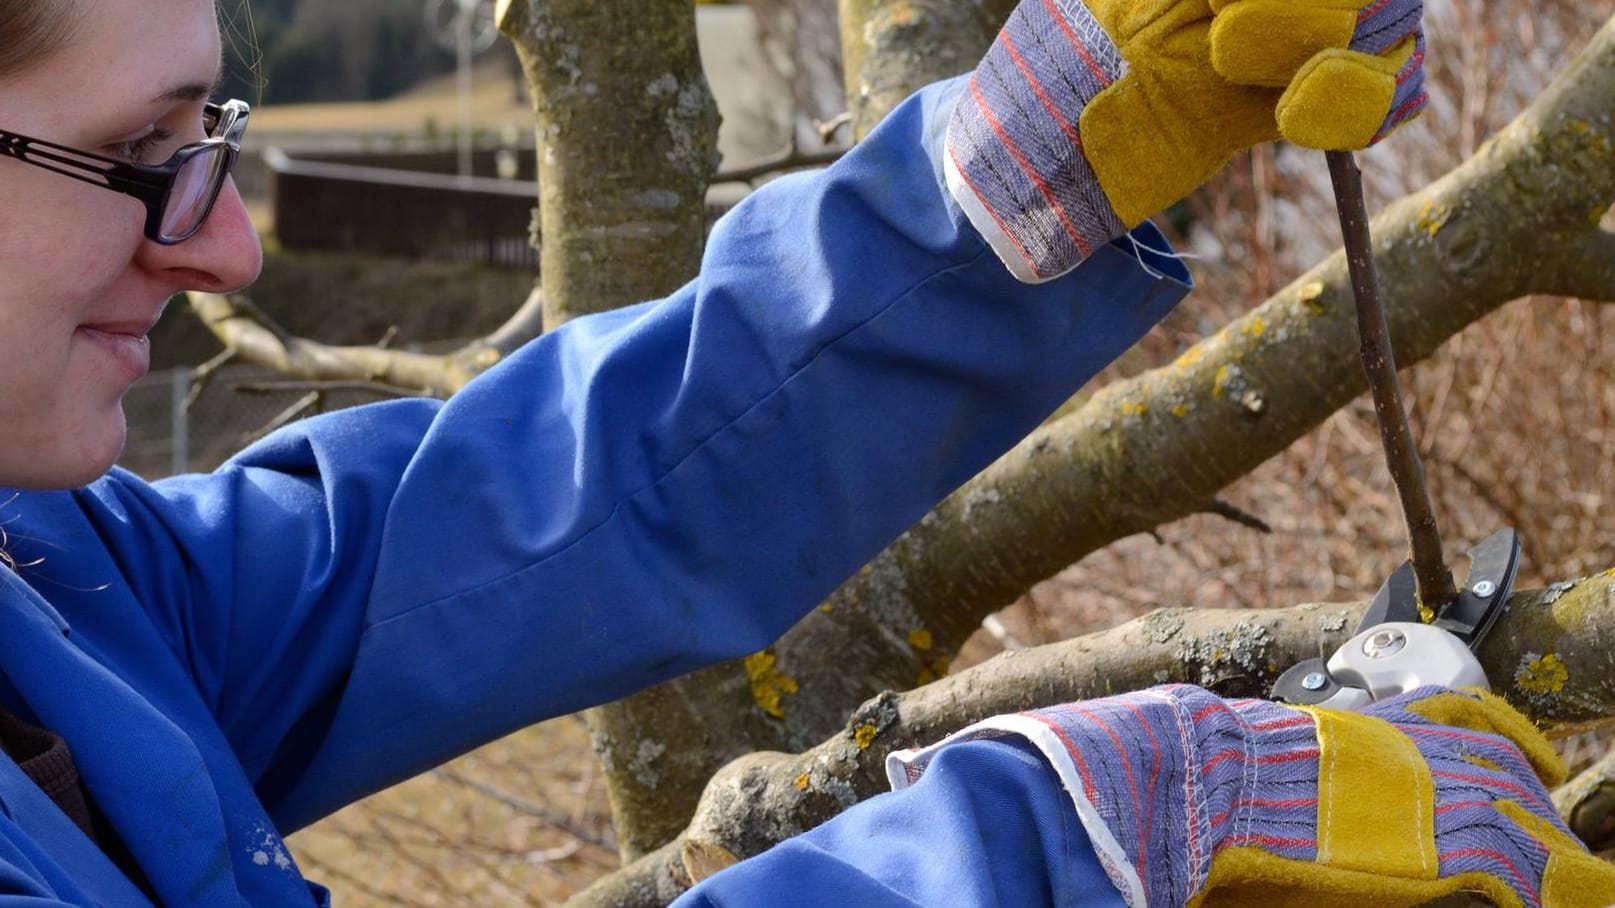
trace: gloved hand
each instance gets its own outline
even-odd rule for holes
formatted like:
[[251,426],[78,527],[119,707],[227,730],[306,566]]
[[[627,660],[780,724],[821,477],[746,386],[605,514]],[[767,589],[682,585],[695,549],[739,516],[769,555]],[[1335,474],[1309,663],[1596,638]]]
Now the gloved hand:
[[[1560,782],[1564,771],[1552,749],[1528,721],[1495,696],[1430,687],[1351,713],[1250,700],[1226,701],[1197,687],[1171,686],[991,720],[965,734],[1019,733],[1038,746],[1063,778],[1101,862],[1130,906],[1295,906],[1299,908],[1413,907],[1457,892],[1478,893],[1502,908],[1591,908],[1615,904],[1615,868],[1589,855],[1559,821],[1544,785]],[[899,776],[916,777],[928,752],[896,758]]]
[[1425,105],[1421,0],[1085,0],[1021,0],[956,105],[947,138],[946,174],[952,193],[1013,272],[1024,281],[1042,281],[1064,274],[1101,245],[1190,193],[1238,150],[1280,137],[1311,148],[1342,150],[1367,147],[1419,113]]

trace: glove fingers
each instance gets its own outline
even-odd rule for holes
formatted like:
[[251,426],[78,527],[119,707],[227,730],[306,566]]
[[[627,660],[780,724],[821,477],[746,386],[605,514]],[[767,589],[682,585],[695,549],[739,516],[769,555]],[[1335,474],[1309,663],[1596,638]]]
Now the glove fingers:
[[1213,18],[1210,36],[1213,66],[1219,75],[1235,83],[1279,87],[1288,86],[1305,64],[1319,53],[1330,48],[1347,48],[1358,21],[1357,0],[1339,0],[1333,3],[1299,3],[1282,0],[1234,0]]
[[1279,130],[1283,137],[1300,146],[1326,150],[1357,150],[1374,144],[1421,111],[1427,98],[1423,88],[1423,40],[1417,37],[1406,40],[1385,55],[1377,56],[1335,48],[1323,50],[1305,63],[1280,99],[1276,110]]
[[1550,788],[1563,783],[1566,773],[1564,765],[1548,741],[1530,721],[1499,697],[1482,691],[1453,691],[1404,703],[1403,708],[1440,725],[1466,728],[1474,731],[1502,736],[1515,744],[1544,784]]

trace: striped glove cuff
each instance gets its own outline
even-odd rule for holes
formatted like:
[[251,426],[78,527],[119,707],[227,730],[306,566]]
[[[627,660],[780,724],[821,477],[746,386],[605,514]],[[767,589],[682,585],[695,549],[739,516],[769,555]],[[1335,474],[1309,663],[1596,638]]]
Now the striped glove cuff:
[[1030,284],[1051,280],[1071,270],[1098,247],[1126,232],[1085,158],[1077,123],[1087,101],[1124,74],[1126,66],[1115,44],[1080,0],[1024,0],[1015,10],[971,78],[952,115],[946,139],[945,172],[950,190],[972,223],[1017,278]]

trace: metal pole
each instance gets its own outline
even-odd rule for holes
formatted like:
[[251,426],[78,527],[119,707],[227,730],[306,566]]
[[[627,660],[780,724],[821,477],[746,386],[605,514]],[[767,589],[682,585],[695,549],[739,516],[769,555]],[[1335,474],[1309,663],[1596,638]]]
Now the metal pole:
[[472,26],[477,0],[459,0],[456,28],[458,79],[459,132],[458,137],[458,173],[461,178],[469,177],[471,173],[471,152]]
[[171,455],[170,472],[172,476],[190,472],[189,425],[187,402],[190,390],[190,370],[183,368],[171,369]]

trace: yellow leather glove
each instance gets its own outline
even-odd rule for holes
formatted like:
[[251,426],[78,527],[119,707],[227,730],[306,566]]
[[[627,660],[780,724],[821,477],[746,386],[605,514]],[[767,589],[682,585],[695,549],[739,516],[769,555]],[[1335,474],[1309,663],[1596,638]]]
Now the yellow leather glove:
[[1422,0],[1086,0],[1021,0],[957,101],[948,127],[944,168],[949,190],[977,230],[1018,278],[1033,283],[1063,275],[1099,247],[1191,192],[1238,150],[1282,136],[1307,147],[1338,150],[1370,146],[1423,108]]
[[[1590,855],[1559,821],[1545,786],[1562,780],[1563,768],[1549,744],[1523,716],[1492,695],[1425,687],[1354,712],[1287,706],[1263,700],[1226,700],[1198,687],[1171,685],[987,720],[959,734],[964,738],[1016,734],[1037,748],[1060,777],[1101,864],[1130,908],[1413,908],[1456,893],[1478,893],[1500,908],[1604,908],[1615,903],[1615,867]],[[916,764],[924,756],[899,756],[899,763]]]
[[1477,894],[1500,908],[1601,908],[1615,903],[1615,867],[1589,854],[1560,822],[1545,786],[1561,784],[1565,771],[1554,750],[1530,722],[1496,696],[1486,693],[1424,688],[1355,713],[1292,706],[1314,716],[1318,749],[1315,861],[1297,861],[1254,839],[1220,851],[1199,896],[1187,904],[1199,908],[1263,905],[1278,908],[1412,908],[1457,893]]
[[1129,71],[1092,99],[1081,113],[1079,128],[1089,162],[1122,223],[1134,225],[1187,194],[1223,165],[1234,152],[1281,136],[1305,147],[1334,150],[1365,148],[1419,112],[1424,104],[1421,2],[1409,0],[1275,0],[1088,0],[1088,7],[1126,59]]

